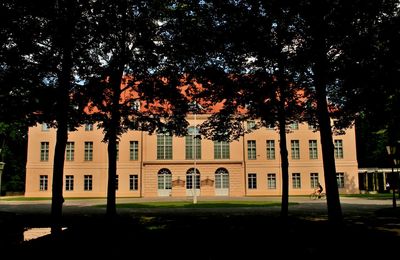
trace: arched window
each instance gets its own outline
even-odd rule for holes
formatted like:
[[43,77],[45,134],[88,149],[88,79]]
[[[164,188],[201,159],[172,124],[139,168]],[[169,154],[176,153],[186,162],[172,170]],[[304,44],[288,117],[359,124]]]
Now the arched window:
[[215,188],[218,189],[225,189],[229,188],[229,172],[224,168],[218,168],[215,173]]
[[[195,172],[194,168],[191,168],[187,171],[186,176],[186,189],[193,189],[193,184],[196,189],[200,189],[200,173],[198,169],[196,167],[196,174],[194,174]],[[195,179],[194,177],[195,175]]]
[[161,169],[160,169],[158,173],[158,189],[161,190],[170,190],[172,186],[172,175],[170,170],[165,168]]

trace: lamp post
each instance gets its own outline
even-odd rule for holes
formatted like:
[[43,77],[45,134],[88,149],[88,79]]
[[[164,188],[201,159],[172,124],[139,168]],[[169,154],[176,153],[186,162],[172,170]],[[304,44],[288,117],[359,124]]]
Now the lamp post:
[[0,197],[1,195],[1,183],[2,175],[5,164],[4,162],[0,162]]
[[193,204],[197,204],[197,170],[196,166],[197,148],[197,139],[196,141],[197,133],[197,120],[196,116],[197,112],[197,105],[195,100],[194,105],[195,105],[194,112],[194,124],[193,141],[193,145],[194,167],[194,171],[192,184],[193,192]]
[[192,184],[193,200],[193,204],[197,204],[197,163],[197,140],[198,136],[197,121],[197,114],[199,109],[204,111],[204,108],[199,104],[195,101],[193,101],[193,102],[189,104],[190,109],[192,112],[194,116],[194,128],[192,141],[193,143],[193,152],[192,152],[194,160],[193,162],[194,166],[194,171],[192,177]]
[[399,187],[400,183],[399,176],[398,166],[400,163],[400,159],[395,158],[394,160],[393,158],[394,165],[396,168],[396,172],[393,178],[394,178],[394,182],[396,183],[395,188],[397,187],[398,189],[398,194],[400,199],[400,185]]
[[386,146],[386,147],[388,154],[392,160],[391,178],[389,178],[390,182],[390,185],[392,189],[392,200],[393,208],[396,208],[396,200],[395,193],[396,179],[394,175],[394,166],[396,165],[397,161],[394,157],[396,153],[396,146]]

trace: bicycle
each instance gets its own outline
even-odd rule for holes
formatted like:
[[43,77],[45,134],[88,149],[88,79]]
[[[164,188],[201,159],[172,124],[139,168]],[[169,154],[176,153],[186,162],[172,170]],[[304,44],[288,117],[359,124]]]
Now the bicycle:
[[313,200],[322,199],[326,199],[326,195],[327,194],[323,193],[318,194],[317,192],[314,192],[310,194],[310,199]]

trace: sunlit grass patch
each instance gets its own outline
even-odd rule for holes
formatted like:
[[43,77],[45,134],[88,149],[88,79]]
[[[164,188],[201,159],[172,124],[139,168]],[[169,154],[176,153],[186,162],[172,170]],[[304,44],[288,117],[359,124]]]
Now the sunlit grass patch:
[[247,207],[264,207],[279,206],[282,204],[278,202],[254,201],[199,201],[196,205],[188,201],[173,201],[169,202],[156,202],[134,203],[125,203],[117,204],[117,208],[226,208]]
[[8,201],[38,201],[51,200],[51,197],[26,197],[20,196],[22,197],[17,196],[19,197],[9,197],[1,198],[1,200]]
[[[31,197],[18,196],[14,197],[8,197],[0,198],[0,200],[9,201],[39,201],[52,200],[52,198],[50,197]],[[64,198],[66,201],[71,200],[81,200],[100,199],[107,199],[104,197],[72,197],[68,198]]]
[[[344,194],[340,196],[347,197],[351,197],[362,198],[374,200],[383,200],[392,199],[393,195],[392,193],[381,193],[373,194],[367,193],[369,194]],[[398,193],[394,195],[396,195],[397,198],[398,194]]]

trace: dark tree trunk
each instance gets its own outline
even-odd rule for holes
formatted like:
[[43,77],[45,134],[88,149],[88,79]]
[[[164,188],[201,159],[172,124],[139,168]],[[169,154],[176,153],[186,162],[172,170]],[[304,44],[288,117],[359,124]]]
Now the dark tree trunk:
[[108,177],[107,200],[107,206],[106,215],[111,219],[116,217],[116,187],[117,165],[117,142],[118,138],[121,133],[120,129],[121,127],[120,97],[121,93],[121,84],[124,72],[127,40],[127,13],[128,8],[127,1],[122,1],[117,7],[122,15],[121,22],[119,25],[119,31],[122,32],[118,42],[119,48],[118,53],[113,59],[110,65],[111,70],[110,81],[110,86],[112,93],[110,120],[110,124],[107,130],[108,138]]
[[[285,69],[284,66],[285,62],[282,57],[278,57],[278,68],[279,66],[278,75],[278,91],[277,95],[279,99],[278,104],[278,109],[277,113],[278,115],[279,129],[279,133],[280,139],[279,144],[281,160],[282,180],[282,195],[281,212],[280,214],[283,219],[288,219],[289,195],[289,165],[287,145],[286,126],[287,117],[286,114],[286,107],[287,91],[289,87],[285,79],[284,73]],[[280,25],[278,31],[282,29]],[[278,38],[281,36],[279,32],[278,34]]]
[[289,190],[289,169],[288,152],[287,148],[286,129],[286,120],[284,108],[284,100],[280,100],[279,103],[278,119],[279,121],[279,131],[280,141],[279,143],[281,160],[282,180],[282,199],[281,212],[280,214],[282,218],[288,218]]
[[53,170],[52,196],[52,201],[51,212],[52,220],[51,233],[56,236],[61,233],[62,212],[63,202],[64,202],[63,195],[63,186],[64,164],[65,150],[68,137],[68,132],[67,123],[59,121],[56,137],[56,142],[54,155]]
[[63,3],[67,6],[59,7],[61,11],[64,7],[66,9],[60,12],[58,27],[59,40],[62,45],[61,50],[62,59],[61,62],[61,69],[59,73],[59,79],[58,94],[56,108],[56,114],[57,128],[55,150],[54,154],[53,171],[52,196],[52,204],[51,208],[52,224],[51,230],[52,234],[58,236],[61,232],[62,208],[64,200],[63,195],[63,186],[64,164],[66,144],[68,140],[68,114],[70,99],[69,93],[72,76],[72,30],[69,22],[68,11],[70,7],[69,3]]
[[328,108],[326,87],[327,83],[326,75],[327,69],[327,61],[323,50],[321,50],[319,57],[320,57],[319,61],[315,65],[315,82],[317,106],[317,116],[319,125],[323,159],[323,165],[327,198],[328,214],[328,219],[333,224],[338,224],[342,223],[343,219],[339,195],[337,182],[335,161],[334,154],[334,150],[331,121]]
[[110,85],[113,94],[112,99],[109,130],[108,128],[108,179],[107,200],[107,208],[106,213],[108,217],[112,218],[116,216],[116,187],[117,165],[117,140],[119,135],[120,121],[120,105],[119,103],[121,91],[121,79],[122,81],[124,62],[123,64],[122,60],[116,68],[117,69],[113,74],[110,79]]
[[106,213],[108,217],[113,218],[116,214],[116,188],[117,158],[117,130],[118,126],[116,120],[117,115],[113,113],[112,116],[110,126],[108,133],[108,178],[107,201],[107,208]]
[[114,124],[115,123],[111,123],[109,132],[108,149],[108,178],[107,201],[107,206],[106,213],[108,217],[113,218],[116,214],[116,178],[117,164],[116,159],[117,151],[116,147],[117,141],[116,130]]

